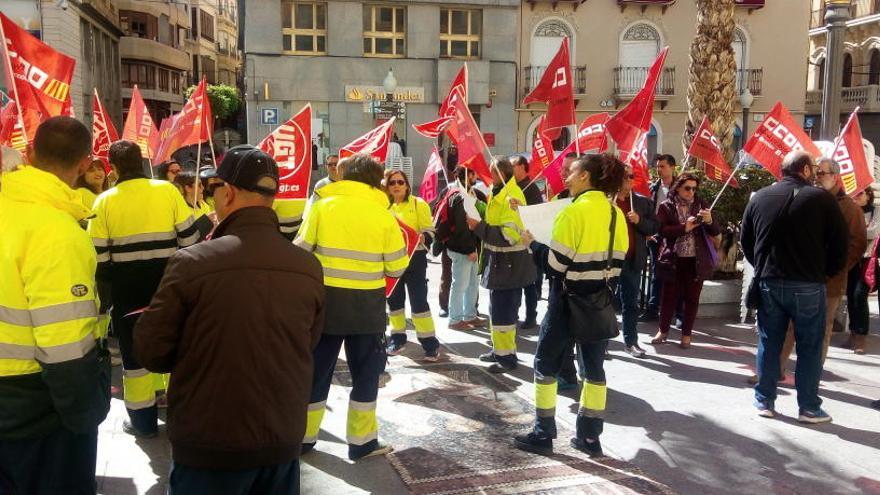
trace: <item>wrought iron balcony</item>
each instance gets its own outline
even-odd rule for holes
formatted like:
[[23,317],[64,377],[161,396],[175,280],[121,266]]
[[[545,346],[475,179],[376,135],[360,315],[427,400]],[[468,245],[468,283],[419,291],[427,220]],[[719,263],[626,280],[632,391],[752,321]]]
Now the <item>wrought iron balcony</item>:
[[[521,99],[523,98],[535,88],[540,81],[546,69],[546,66],[525,66],[522,71],[523,77],[523,90]],[[571,66],[572,72],[574,91],[575,96],[586,95],[586,66]]]
[[737,69],[737,94],[742,94],[747,87],[753,96],[762,96],[762,91],[763,69]]
[[[648,75],[649,67],[619,67],[614,68],[614,94],[617,99],[627,99],[631,98],[637,94],[639,90],[643,87]],[[675,67],[665,67],[658,82],[656,92],[656,98],[659,100],[668,99],[675,95]]]

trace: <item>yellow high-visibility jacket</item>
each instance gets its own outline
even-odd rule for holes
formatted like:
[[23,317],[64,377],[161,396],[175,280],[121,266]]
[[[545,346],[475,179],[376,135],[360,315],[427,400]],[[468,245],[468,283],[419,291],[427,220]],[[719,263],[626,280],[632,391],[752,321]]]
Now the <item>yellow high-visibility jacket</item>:
[[494,191],[488,202],[485,220],[474,229],[474,233],[483,241],[484,255],[481,266],[482,270],[481,286],[491,290],[504,290],[525,287],[534,283],[536,276],[536,267],[528,248],[521,241],[521,233],[525,230],[518,212],[510,207],[509,199],[515,199],[522,205],[526,204],[524,194],[517,184],[515,178],[511,178],[502,188]]
[[622,268],[629,245],[629,241],[626,218],[621,210],[610,202],[603,192],[594,190],[585,192],[576,197],[573,202],[560,212],[555,221],[552,233],[552,240],[547,258],[548,276],[563,278],[569,288],[586,292],[593,292],[605,284],[605,270],[607,263],[612,208],[616,210],[615,234],[612,251],[612,267],[608,277],[618,277]]
[[306,207],[307,199],[280,199],[276,198],[273,203],[272,207],[278,216],[280,231],[287,238],[292,241],[296,236],[299,230],[303,220],[303,214]]
[[148,304],[161,279],[167,259],[178,249],[192,245],[203,237],[196,223],[192,208],[188,206],[177,188],[169,182],[137,177],[120,179],[116,186],[98,196],[93,209],[94,217],[89,221],[88,230],[97,251],[98,282],[111,282],[114,318],[120,313],[140,309]]
[[87,208],[91,210],[97,197],[97,195],[89,189],[84,187],[79,187],[76,191],[80,193],[82,200],[82,204]]
[[385,332],[385,277],[401,277],[410,263],[403,236],[396,218],[389,210],[389,201],[385,192],[360,182],[341,180],[328,185],[318,191],[320,199],[311,206],[294,244],[316,255],[323,268],[327,300],[325,310],[325,334],[342,335]]
[[434,232],[433,219],[430,207],[427,202],[418,197],[414,196],[410,194],[406,201],[399,203],[392,203],[390,209],[401,221],[414,230],[421,234],[419,244],[416,249],[421,250],[427,249],[430,245]]
[[52,174],[31,166],[25,166],[4,175],[0,199],[0,344],[0,439],[35,438],[62,426],[76,432],[84,432],[102,420],[109,406],[109,381],[100,384],[96,337],[99,331],[97,293],[95,279],[96,255],[88,236],[78,223],[91,213],[82,203],[81,195]]

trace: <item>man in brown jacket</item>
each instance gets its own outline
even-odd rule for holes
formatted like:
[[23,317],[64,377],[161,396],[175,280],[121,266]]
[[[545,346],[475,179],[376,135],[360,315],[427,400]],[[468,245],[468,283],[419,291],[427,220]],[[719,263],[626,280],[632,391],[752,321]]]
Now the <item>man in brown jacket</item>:
[[157,293],[135,327],[134,350],[139,361],[150,371],[173,374],[169,388],[168,429],[174,462],[170,478],[169,494],[299,494],[299,456],[306,423],[306,413],[313,371],[312,352],[319,339],[323,322],[325,298],[321,265],[314,256],[291,244],[280,234],[277,217],[271,207],[278,184],[278,169],[272,157],[247,144],[230,149],[216,172],[222,181],[213,193],[220,222],[211,240],[172,255]]
[[[848,273],[860,260],[867,247],[867,229],[862,211],[850,197],[845,193],[840,176],[840,168],[837,162],[829,158],[822,158],[817,162],[816,171],[816,185],[832,194],[836,199],[847,226],[848,236],[847,258],[845,268],[836,275],[828,279],[826,285],[826,316],[822,358],[823,364],[827,356],[835,317],[842,298],[846,291]],[[789,330],[783,349],[781,362],[785,363],[790,356],[794,343],[793,333]]]

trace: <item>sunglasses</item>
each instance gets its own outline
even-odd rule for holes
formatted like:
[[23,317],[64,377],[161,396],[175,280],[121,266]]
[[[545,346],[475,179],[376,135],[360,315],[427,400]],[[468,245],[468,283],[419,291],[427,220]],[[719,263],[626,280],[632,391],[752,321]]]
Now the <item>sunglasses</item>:
[[216,190],[220,188],[225,187],[226,183],[224,182],[220,182],[222,183],[217,183],[209,184],[205,189],[205,194],[209,197],[213,197]]
[[407,183],[403,180],[392,180],[388,181],[388,183],[389,186],[405,186],[406,184]]
[[689,192],[693,192],[697,191],[697,187],[695,186],[683,186],[680,188],[684,191]]

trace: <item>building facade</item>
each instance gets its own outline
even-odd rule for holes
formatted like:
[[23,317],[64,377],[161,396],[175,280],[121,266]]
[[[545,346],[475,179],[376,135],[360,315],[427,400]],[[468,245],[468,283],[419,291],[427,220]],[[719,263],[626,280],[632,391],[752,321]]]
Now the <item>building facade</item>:
[[[872,142],[876,148],[880,143],[880,0],[853,0],[850,9],[851,18],[846,27],[841,94],[833,95],[840,100],[841,122],[857,107],[861,108],[859,118],[864,138]],[[819,132],[824,83],[827,30],[824,18],[825,0],[811,0],[811,17],[809,35],[809,70],[807,82],[806,107],[807,111],[807,128],[817,140]]]
[[183,95],[191,68],[191,58],[186,49],[186,40],[190,32],[190,18],[188,6],[179,3],[147,2],[135,0],[118,0],[118,4],[121,27],[124,33],[120,43],[121,65],[122,105],[127,115],[132,89],[136,84],[157,126],[165,118],[182,108],[184,101]]
[[[668,153],[680,160],[683,156],[682,135],[687,117],[687,92],[690,44],[696,33],[696,7],[694,1],[654,0],[527,0],[522,2],[520,25],[519,79],[518,103],[534,87],[565,36],[571,37],[572,74],[575,81],[578,121],[599,112],[613,113],[627,104],[643,85],[648,69],[663,46],[669,46],[670,50],[657,90],[654,118],[648,141],[649,158],[658,153]],[[791,83],[807,73],[807,41],[803,35],[809,25],[810,5],[802,1],[737,0],[735,41],[733,47],[737,59],[739,92],[747,86],[755,97],[747,132],[751,132],[777,101],[782,101],[798,119],[803,117],[805,97],[801,85]],[[538,119],[545,107],[540,103],[524,107],[519,103],[517,109],[517,150],[530,150]],[[742,116],[740,111],[735,130],[735,147],[741,147]],[[553,145],[560,150],[568,140],[566,135]]]
[[517,96],[517,26],[520,0],[481,0],[452,2],[437,0],[368,2],[268,0],[246,5],[244,32],[244,71],[249,142],[256,143],[308,102],[313,108],[313,137],[321,150],[318,160],[384,121],[372,109],[370,99],[384,99],[383,81],[391,68],[398,83],[393,99],[405,103],[405,115],[395,123],[395,131],[406,143],[406,155],[413,158],[416,183],[421,177],[434,142],[417,134],[410,125],[435,119],[439,105],[464,62],[469,68],[469,104],[493,152],[508,153],[516,147],[514,108]]
[[[120,38],[122,34],[116,2],[111,0],[84,0],[76,2],[57,2],[53,0],[3,0],[0,4],[0,10],[18,24],[57,50],[76,59],[76,65],[70,91],[75,114],[90,126],[92,117],[92,95],[96,88],[111,118],[118,127],[122,122],[122,109],[120,91]],[[6,69],[0,67],[0,75]],[[0,81],[5,81],[5,76],[1,76]]]

